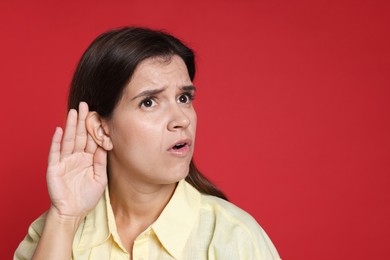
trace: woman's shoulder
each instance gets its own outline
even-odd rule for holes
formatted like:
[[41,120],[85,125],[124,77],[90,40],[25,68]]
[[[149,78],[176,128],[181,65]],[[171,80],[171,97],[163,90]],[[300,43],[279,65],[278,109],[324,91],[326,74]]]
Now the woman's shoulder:
[[47,215],[48,212],[46,211],[33,221],[30,225],[28,229],[28,235],[33,237],[39,239],[43,231],[44,226],[46,221]]
[[230,222],[234,224],[246,226],[259,226],[256,220],[247,212],[234,204],[233,203],[215,196],[202,194],[201,205],[201,209],[221,221],[225,221]]
[[238,254],[239,259],[280,259],[280,258],[272,242],[264,230],[255,219],[247,212],[234,204],[230,202],[214,196],[202,194],[200,212],[200,222],[202,225],[208,222],[211,223],[212,229],[212,241],[210,247],[211,252],[214,252],[220,254],[222,249],[223,253],[230,252],[229,254]]
[[15,260],[22,259],[31,259],[32,256],[34,252],[38,242],[42,234],[46,219],[47,213],[46,211],[45,213],[40,216],[29,226],[27,235],[24,239],[19,245],[16,251],[15,250],[14,258]]

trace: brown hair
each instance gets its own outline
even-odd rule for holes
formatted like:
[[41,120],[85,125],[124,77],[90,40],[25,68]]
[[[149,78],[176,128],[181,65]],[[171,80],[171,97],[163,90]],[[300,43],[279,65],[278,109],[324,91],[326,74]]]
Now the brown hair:
[[[68,101],[68,109],[72,108],[77,109],[79,102],[83,101],[87,102],[91,111],[96,111],[101,117],[110,118],[123,93],[124,88],[130,80],[137,66],[145,59],[155,57],[171,58],[174,54],[182,58],[187,68],[191,81],[193,81],[195,74],[195,61],[194,52],[175,37],[167,33],[144,28],[134,27],[126,27],[103,33],[92,42],[83,55],[77,67],[72,80],[70,90]],[[199,171],[196,167],[192,160],[186,180],[197,189],[203,193],[227,199],[225,195],[203,175]]]

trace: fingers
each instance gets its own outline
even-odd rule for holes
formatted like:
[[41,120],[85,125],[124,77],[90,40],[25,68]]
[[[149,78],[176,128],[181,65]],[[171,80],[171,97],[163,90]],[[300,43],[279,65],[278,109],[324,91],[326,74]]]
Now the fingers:
[[93,165],[95,174],[94,178],[100,182],[100,183],[105,184],[107,181],[107,153],[103,148],[99,147],[98,147],[94,155],[94,163]]
[[80,102],[79,106],[76,133],[74,148],[74,152],[82,152],[85,150],[87,142],[87,132],[85,124],[85,122],[88,112],[88,107],[87,103],[84,102]]
[[77,111],[74,109],[70,109],[68,113],[68,115],[65,129],[61,146],[61,159],[66,157],[72,154],[74,148],[76,131],[77,119]]
[[96,142],[94,140],[91,135],[88,134],[87,138],[87,142],[85,150],[86,153],[94,154],[98,146]]
[[81,101],[79,105],[79,109],[78,113],[75,109],[71,109],[68,114],[65,130],[61,146],[61,158],[64,158],[70,155],[74,152],[84,152],[88,143],[89,143],[89,149],[87,150],[93,151],[93,145],[91,145],[88,139],[88,136],[85,124],[85,121],[89,110],[87,103]]
[[58,163],[60,159],[60,154],[61,140],[63,132],[61,128],[59,127],[57,127],[53,136],[49,152],[49,157],[48,161],[49,167]]

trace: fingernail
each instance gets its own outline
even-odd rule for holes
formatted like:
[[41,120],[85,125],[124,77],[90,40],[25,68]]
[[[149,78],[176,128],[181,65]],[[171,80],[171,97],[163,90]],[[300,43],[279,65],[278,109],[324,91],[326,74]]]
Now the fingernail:
[[98,136],[101,137],[103,136],[103,130],[100,126],[97,132]]

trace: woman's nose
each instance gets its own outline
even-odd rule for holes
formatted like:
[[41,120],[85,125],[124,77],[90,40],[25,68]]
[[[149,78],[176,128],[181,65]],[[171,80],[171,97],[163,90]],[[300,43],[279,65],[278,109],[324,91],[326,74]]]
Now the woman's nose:
[[187,128],[190,124],[190,120],[189,118],[181,108],[178,105],[171,109],[171,116],[170,120],[168,124],[168,130],[170,131],[174,131]]

